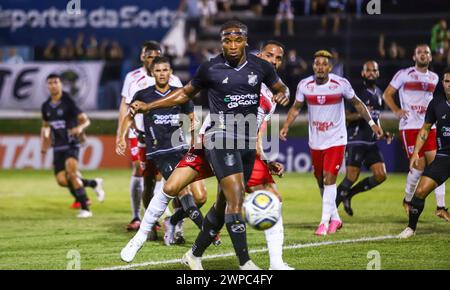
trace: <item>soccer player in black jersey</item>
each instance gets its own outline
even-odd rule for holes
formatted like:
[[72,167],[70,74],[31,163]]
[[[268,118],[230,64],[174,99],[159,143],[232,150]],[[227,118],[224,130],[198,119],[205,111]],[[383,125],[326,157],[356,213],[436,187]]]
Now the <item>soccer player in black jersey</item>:
[[[368,190],[377,186],[386,180],[386,170],[383,156],[376,143],[377,138],[367,123],[353,106],[349,106],[346,112],[348,139],[346,150],[346,176],[337,188],[337,207],[343,201],[345,211],[348,215],[353,216],[353,211],[351,207],[351,199],[357,194]],[[364,81],[364,89],[358,93],[359,98],[365,103],[371,114],[373,120],[380,126],[379,121],[380,114],[384,107],[381,89],[375,84],[379,76],[379,70],[377,62],[370,60],[364,63],[361,75]],[[353,185],[359,177],[362,165],[371,170],[372,176],[365,178],[354,186]],[[390,143],[391,137],[389,133],[384,133]]]
[[104,201],[104,192],[102,188],[102,179],[97,178],[93,180],[84,179],[80,178],[78,168],[78,159],[80,143],[80,139],[83,138],[85,129],[91,124],[85,112],[84,114],[67,93],[63,92],[61,80],[59,76],[55,74],[50,74],[47,78],[47,83],[50,94],[49,99],[42,104],[42,114],[43,122],[41,132],[41,150],[44,155],[49,145],[50,141],[53,148],[53,159],[54,171],[57,182],[60,186],[68,187],[76,202],[80,204],[81,208],[78,218],[87,218],[92,216],[89,206],[89,201],[85,190],[85,186],[92,187],[96,191],[99,201]]
[[[422,127],[416,140],[414,152],[410,160],[410,168],[419,160],[419,153],[424,144],[433,125],[435,124],[437,129],[437,142],[438,148],[436,157],[432,163],[426,167],[421,177],[412,199],[409,214],[409,222],[408,226],[403,232],[399,234],[398,238],[408,238],[414,235],[419,218],[424,208],[426,197],[438,186],[446,182],[450,175],[450,67],[444,71],[442,83],[445,91],[445,96],[435,96],[428,106],[423,127]],[[450,221],[450,215],[447,208],[437,208],[445,214],[445,220]]]
[[[242,214],[242,206],[246,182],[250,176],[255,160],[257,127],[256,118],[260,95],[261,83],[265,83],[274,93],[273,100],[278,103],[285,106],[289,103],[289,90],[278,77],[273,66],[267,62],[246,52],[247,38],[247,27],[239,21],[229,21],[222,26],[220,31],[223,53],[201,65],[193,79],[185,86],[163,99],[147,104],[136,102],[131,106],[132,110],[139,112],[152,110],[163,107],[169,107],[187,102],[203,89],[207,90],[212,126],[206,130],[204,143],[205,147],[205,155],[219,182],[221,190],[214,205],[207,214],[204,220],[202,230],[199,234],[192,248],[183,257],[182,261],[192,269],[202,269],[201,258],[206,249],[213,241],[217,233],[225,224],[233,244],[241,269],[259,269],[249,258],[246,236],[246,227]],[[177,193],[165,192],[169,196]]]
[[[181,114],[188,115],[190,120],[191,124],[194,122],[193,107],[192,101],[165,108],[160,108],[143,114],[144,128],[145,128],[146,158],[152,162],[163,176],[167,180],[187,151],[189,147],[185,141],[183,132],[181,127],[183,120]],[[150,231],[167,207],[168,202],[171,198],[167,196],[164,192],[156,192],[148,206],[138,231],[135,235],[121,252],[121,259],[130,263],[145,242]],[[166,57],[156,57],[151,65],[150,70],[155,79],[156,84],[145,89],[139,91],[133,96],[133,101],[147,103],[160,99],[168,95],[176,88],[169,85],[169,80],[172,73],[169,61]],[[200,229],[203,222],[203,217],[193,197],[188,190],[190,188],[185,188],[178,196],[182,205],[183,209]],[[126,134],[134,119],[134,115],[130,113],[121,121],[119,136],[116,146],[116,152],[120,155],[124,154],[126,147]],[[170,245],[172,241],[165,239],[166,245]],[[194,138],[192,129],[192,138]]]

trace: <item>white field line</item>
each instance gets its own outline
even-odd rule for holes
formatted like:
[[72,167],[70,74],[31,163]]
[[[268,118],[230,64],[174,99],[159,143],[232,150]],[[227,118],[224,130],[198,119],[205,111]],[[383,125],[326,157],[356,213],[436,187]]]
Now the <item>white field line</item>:
[[[394,239],[398,236],[389,235],[384,236],[372,237],[366,237],[355,239],[344,240],[312,243],[288,245],[283,247],[284,250],[297,249],[323,246],[332,245],[345,244],[365,242],[379,241],[383,240]],[[167,264],[176,264],[181,263],[181,259],[174,259],[170,260],[150,261],[143,263],[131,264],[120,266],[116,266],[104,268],[100,268],[96,270],[123,270],[141,267],[162,265]],[[235,252],[229,252],[229,253],[210,255],[203,257],[202,260],[208,260],[221,258],[235,256]],[[263,253],[268,251],[267,247],[259,249],[250,250],[249,253]]]

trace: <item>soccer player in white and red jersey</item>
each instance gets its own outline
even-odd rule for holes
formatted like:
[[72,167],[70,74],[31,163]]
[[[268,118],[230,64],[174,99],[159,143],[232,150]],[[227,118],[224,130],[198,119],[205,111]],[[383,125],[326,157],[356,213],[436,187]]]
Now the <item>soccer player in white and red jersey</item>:
[[345,147],[347,143],[347,134],[345,120],[345,113],[344,98],[350,101],[360,115],[367,121],[379,139],[383,135],[383,131],[372,119],[367,107],[356,95],[351,85],[346,79],[330,73],[332,69],[331,60],[332,56],[330,52],[323,50],[315,52],[313,67],[314,75],[300,81],[297,88],[296,99],[288,113],[288,117],[280,133],[280,140],[286,140],[289,128],[298,115],[300,110],[306,101],[308,105],[309,131],[309,143],[315,175],[323,198],[322,207],[322,217],[319,226],[315,232],[316,235],[323,235],[332,234],[342,227],[342,222],[337,210],[335,201],[337,193],[336,181],[338,173],[344,159]]
[[[408,158],[409,160],[414,152],[415,143],[420,130],[424,124],[424,120],[428,105],[431,101],[439,78],[436,74],[428,69],[432,58],[431,52],[429,46],[425,44],[420,44],[416,46],[413,57],[416,66],[406,68],[398,71],[384,92],[383,97],[386,103],[400,120],[399,125],[401,139]],[[407,178],[403,203],[405,210],[408,214],[412,199],[420,178],[426,166],[430,164],[435,159],[437,147],[436,140],[436,130],[434,125],[430,131],[427,140],[419,152],[419,161],[414,163],[409,172]],[[435,189],[437,208],[435,214],[441,218],[445,218],[445,183]],[[394,95],[398,90],[400,101],[400,107],[398,107],[394,100]]]
[[[130,191],[132,215],[132,219],[126,228],[130,231],[138,230],[141,222],[140,216],[141,200],[145,200],[143,205],[147,206],[150,200],[153,190],[163,189],[163,181],[161,177],[158,173],[150,163],[147,163],[145,188],[144,187],[144,171],[142,165],[146,162],[145,157],[145,146],[144,142],[138,142],[137,130],[144,132],[143,127],[142,114],[136,116],[134,129],[130,130],[128,136],[131,155],[133,163],[133,171],[130,183]],[[120,121],[127,115],[128,107],[132,101],[134,94],[138,91],[155,84],[154,78],[150,74],[148,70],[154,58],[161,55],[162,51],[159,43],[154,41],[147,41],[142,46],[140,58],[143,65],[139,68],[128,73],[125,79],[121,94],[122,98],[119,111],[118,126],[117,132],[120,132]],[[181,88],[182,84],[178,77],[172,76],[169,84]],[[147,194],[142,198],[144,190]]]

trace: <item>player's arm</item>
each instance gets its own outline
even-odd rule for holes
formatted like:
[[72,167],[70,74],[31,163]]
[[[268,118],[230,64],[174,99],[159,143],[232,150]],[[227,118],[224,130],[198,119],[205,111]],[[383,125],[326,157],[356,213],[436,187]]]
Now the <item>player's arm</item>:
[[398,91],[392,85],[388,85],[383,94],[383,98],[386,104],[390,109],[399,119],[406,118],[408,117],[408,112],[399,108],[395,102],[394,98],[395,94]]
[[69,130],[69,134],[73,136],[79,136],[83,134],[86,128],[90,126],[90,124],[91,124],[89,119],[85,113],[79,113],[77,116],[77,121],[78,125],[75,127]]
[[41,152],[43,154],[45,154],[50,146],[50,141],[51,143],[50,136],[50,127],[48,122],[43,120],[40,134]]
[[165,97],[157,100],[150,103],[146,103],[138,101],[133,102],[130,106],[132,114],[139,113],[143,113],[160,108],[165,108],[183,104],[187,102],[195,96],[201,89],[194,87],[190,82],[185,86],[175,90]]
[[272,101],[283,106],[287,106],[289,103],[290,93],[289,88],[280,80],[282,79],[278,79],[278,81],[273,84],[270,88],[273,94]]
[[119,125],[120,130],[117,137],[116,142],[116,149],[115,147],[116,154],[124,156],[127,145],[126,142],[126,135],[128,131],[128,130],[133,123],[134,119],[131,113],[127,113],[122,119]]
[[284,124],[283,127],[280,132],[280,139],[284,141],[288,140],[286,139],[289,129],[291,125],[295,120],[299,114],[300,111],[303,106],[304,102],[303,102],[296,100],[289,110],[288,112],[287,119]]
[[430,123],[425,122],[418,134],[415,145],[413,154],[411,158],[410,159],[410,168],[414,167],[412,166],[414,165],[418,166],[418,164],[416,164],[419,160],[419,153],[422,148],[426,142],[430,131],[433,125],[434,124]]
[[375,123],[372,118],[366,105],[355,95],[350,101],[357,111],[365,121],[369,124],[372,129],[372,131],[376,134],[379,139],[383,136],[383,131],[379,124]]
[[128,109],[128,105],[126,103],[126,98],[124,97],[122,97],[119,109],[119,115],[118,119],[116,135],[116,139],[118,139],[119,138],[120,126],[122,122],[122,120],[126,117]]
[[198,121],[196,117],[194,112],[192,112],[188,114],[190,121],[190,126],[189,131],[191,135],[191,146],[193,146],[195,142],[195,131],[197,127]]

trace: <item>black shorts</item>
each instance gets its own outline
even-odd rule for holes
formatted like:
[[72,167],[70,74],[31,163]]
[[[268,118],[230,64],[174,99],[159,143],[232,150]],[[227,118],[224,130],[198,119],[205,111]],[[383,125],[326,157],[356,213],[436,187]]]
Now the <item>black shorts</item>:
[[360,168],[364,165],[368,170],[373,164],[378,163],[384,163],[384,159],[381,152],[376,144],[371,145],[349,144],[346,149],[346,166],[352,166]]
[[256,150],[252,149],[205,149],[205,155],[214,173],[219,181],[225,177],[238,173],[244,173],[244,179],[245,185],[250,177],[252,172],[256,157]]
[[186,151],[182,151],[174,152],[166,154],[155,155],[147,158],[149,160],[150,160],[167,181],[171,174],[175,169],[178,164],[182,159],[187,151],[186,149]]
[[71,147],[65,150],[61,150],[53,151],[53,159],[54,173],[55,175],[59,173],[60,171],[64,171],[65,169],[65,163],[67,159],[72,158],[78,160],[79,152],[79,147]]
[[432,179],[439,185],[443,184],[450,176],[450,156],[440,155],[436,155],[435,159],[434,160],[431,164],[426,167],[422,175],[428,177]]

